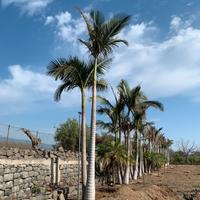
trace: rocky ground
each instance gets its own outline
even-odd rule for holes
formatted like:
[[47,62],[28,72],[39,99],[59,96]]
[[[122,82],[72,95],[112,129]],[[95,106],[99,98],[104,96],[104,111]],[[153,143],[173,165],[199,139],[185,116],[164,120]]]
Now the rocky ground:
[[160,175],[156,172],[149,175],[145,176],[144,180],[140,179],[136,182],[134,182],[127,186],[118,186],[112,187],[102,186],[98,186],[97,189],[96,199],[101,200],[200,200],[200,166],[189,166],[185,165],[183,166],[171,166],[166,169],[162,169]]

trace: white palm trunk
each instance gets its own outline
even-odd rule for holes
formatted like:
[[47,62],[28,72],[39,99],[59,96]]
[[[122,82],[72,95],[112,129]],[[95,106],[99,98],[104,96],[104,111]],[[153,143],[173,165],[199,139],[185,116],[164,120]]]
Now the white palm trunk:
[[90,141],[89,158],[88,167],[88,171],[87,184],[86,191],[85,200],[95,200],[95,155],[96,137],[96,79],[97,63],[97,59],[95,60],[94,73],[94,80],[92,92],[92,100],[91,119],[91,126]]
[[127,139],[127,154],[128,158],[126,167],[125,172],[124,180],[124,184],[129,184],[130,172],[130,148],[131,144],[130,139],[130,122],[128,119],[128,124]]
[[140,135],[139,143],[140,155],[140,160],[139,171],[139,175],[141,178],[144,172],[144,168],[143,155],[142,141],[141,132]]
[[138,136],[137,127],[135,133],[136,135],[135,134],[136,138],[136,154],[135,165],[134,176],[134,180],[137,180],[138,176],[138,165],[139,163],[138,164],[139,157],[138,153],[139,155],[139,151],[137,150],[139,150],[138,146],[139,148],[138,141]]
[[87,163],[86,156],[87,158],[86,147],[86,106],[85,93],[83,89],[82,92],[82,121],[81,126],[82,124],[81,130],[82,134],[81,149],[82,154],[81,158],[81,162],[82,168],[81,167],[82,173],[82,196],[83,198],[81,199],[84,199],[85,193],[86,184],[87,180]]

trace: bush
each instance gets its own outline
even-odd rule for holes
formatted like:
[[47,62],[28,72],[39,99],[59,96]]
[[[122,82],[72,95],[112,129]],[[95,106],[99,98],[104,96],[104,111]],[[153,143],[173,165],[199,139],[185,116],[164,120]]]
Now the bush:
[[180,165],[189,164],[196,165],[200,165],[200,152],[195,152],[189,155],[187,161],[184,154],[184,153],[180,151],[176,151],[178,152],[174,152],[172,153],[170,163],[173,164]]

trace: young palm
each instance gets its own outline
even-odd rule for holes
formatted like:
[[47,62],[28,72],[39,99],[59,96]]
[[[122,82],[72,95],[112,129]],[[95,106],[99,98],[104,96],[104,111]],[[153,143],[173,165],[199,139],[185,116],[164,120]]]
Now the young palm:
[[[139,122],[141,118],[141,123],[145,123],[144,122],[146,118],[146,111],[151,107],[158,109],[162,111],[164,110],[163,104],[157,101],[149,101],[145,95],[144,95],[142,91],[140,91],[140,95],[138,95],[136,102],[136,104],[132,107],[134,114],[135,127],[136,137],[136,162],[134,174],[134,179],[137,180],[138,174],[138,169],[139,161],[138,163],[139,154],[138,156],[139,149],[140,147],[140,159],[142,159],[141,157],[143,153],[142,151],[141,144],[141,139],[138,142],[138,132]],[[140,162],[140,176],[142,176],[141,172],[142,166],[142,162]],[[141,134],[140,137],[141,138]]]
[[[142,127],[145,122],[146,118],[146,111],[151,107],[158,109],[161,111],[165,110],[164,109],[163,104],[157,101],[151,101],[147,100],[147,98],[141,91],[141,93],[140,97],[144,97],[142,98],[140,98],[136,105],[135,109],[134,110],[135,116],[138,116],[135,121],[137,122],[135,123],[141,124]],[[141,177],[144,171],[143,154],[142,142],[141,137],[143,133],[141,128],[140,135],[139,143],[140,155],[140,167],[139,173],[140,177]],[[137,173],[138,167],[137,165],[136,167],[134,177],[134,179],[137,179],[138,171]],[[138,148],[136,151],[137,154],[138,150]],[[136,162],[138,163],[137,160]]]
[[108,57],[109,54],[112,53],[114,47],[118,46],[121,43],[127,44],[127,42],[117,37],[120,32],[129,22],[130,16],[125,15],[117,15],[106,21],[102,13],[98,11],[91,11],[88,18],[81,10],[80,13],[86,24],[88,33],[88,38],[85,40],[79,39],[82,44],[87,48],[94,61],[93,85],[92,90],[92,97],[91,120],[91,129],[90,148],[89,153],[88,174],[87,185],[86,200],[95,200],[95,149],[96,127],[96,90],[97,70],[100,64],[99,59],[103,57]]
[[97,161],[102,164],[102,166],[104,170],[109,172],[111,175],[113,183],[115,183],[115,178],[119,171],[119,166],[123,166],[126,162],[127,158],[126,152],[123,145],[118,141],[111,141],[111,142],[99,145],[97,149]]
[[[86,89],[90,88],[92,87],[94,70],[93,69],[93,62],[85,63],[86,62],[80,60],[76,57],[71,57],[67,59],[62,58],[50,62],[47,74],[55,78],[55,80],[61,80],[62,82],[60,86],[57,89],[55,93],[54,97],[56,101],[60,101],[61,95],[65,90],[67,92],[74,89],[75,88],[79,88],[81,93],[81,113],[82,117],[81,128],[81,150],[82,154],[81,158],[82,170],[82,181],[83,195],[85,190],[87,178],[86,155],[86,98],[85,93]],[[105,64],[109,64],[105,62],[104,61],[104,65],[99,65],[99,67],[97,71],[97,89],[103,90],[103,89],[107,88],[106,80],[98,78],[102,75],[103,75],[106,68]]]
[[97,100],[99,101],[100,105],[97,110],[98,113],[106,115],[110,120],[111,122],[106,123],[106,122],[100,120],[99,119],[97,124],[101,127],[108,130],[110,132],[114,133],[115,135],[115,141],[119,140],[121,144],[121,113],[124,107],[124,105],[121,99],[119,98],[117,98],[117,96],[114,91],[112,87],[111,87],[115,100],[115,104],[111,103],[109,100],[104,97],[98,96]]

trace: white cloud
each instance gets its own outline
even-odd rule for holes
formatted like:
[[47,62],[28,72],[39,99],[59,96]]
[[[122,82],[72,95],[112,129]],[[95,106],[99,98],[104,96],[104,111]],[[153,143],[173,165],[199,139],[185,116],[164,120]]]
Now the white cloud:
[[84,36],[86,32],[86,27],[84,22],[82,18],[73,18],[71,14],[67,11],[58,14],[54,16],[47,16],[44,24],[46,25],[50,25],[55,28],[55,36],[56,46],[54,50],[56,55],[63,55],[63,52],[66,52],[66,48],[71,50],[67,52],[71,52],[74,56],[74,54],[83,56],[86,54],[86,50],[84,46],[79,44],[78,38],[82,38],[82,36]]
[[176,30],[180,28],[181,24],[183,23],[181,18],[177,16],[174,16],[172,19],[171,24],[170,22],[170,27],[172,30]]
[[[52,78],[44,74],[31,71],[33,70],[23,68],[19,65],[13,65],[8,68],[9,69],[10,77],[6,79],[0,79],[0,91],[1,89],[0,98],[0,106],[1,110],[4,110],[6,104],[6,108],[5,112],[2,111],[1,114],[9,114],[13,112],[22,112],[25,110],[32,110],[33,106],[37,106],[41,108],[45,107],[48,104],[53,103],[53,95],[59,83],[54,81]],[[77,90],[71,93],[62,95],[61,101],[58,105],[67,107],[73,105],[77,105],[80,98],[77,98],[77,95],[79,95],[79,91]]]
[[47,16],[46,19],[45,24],[51,24],[54,22],[56,29],[56,35],[62,40],[71,43],[75,43],[80,36],[84,34],[86,30],[85,25],[85,24],[81,18],[76,19],[72,18],[71,14],[67,11],[66,12],[62,12],[54,16]]
[[1,3],[3,7],[5,7],[11,5],[17,6],[17,7],[21,8],[22,11],[28,13],[28,14],[33,15],[33,14],[38,12],[47,7],[53,0],[2,0]]
[[62,12],[54,17],[57,19],[58,26],[62,26],[66,24],[67,25],[69,23],[71,23],[72,18],[70,13],[66,11],[67,12]]
[[121,78],[129,80],[132,85],[141,84],[147,95],[154,98],[163,97],[167,97],[181,94],[186,95],[193,96],[195,90],[200,90],[200,59],[199,55],[200,49],[200,29],[189,26],[179,26],[182,20],[177,18],[172,20],[173,27],[177,30],[166,40],[158,42],[154,38],[157,33],[158,28],[155,27],[151,24],[145,24],[143,23],[130,26],[122,35],[129,41],[129,47],[121,47],[115,51],[114,56],[113,65],[107,76],[108,79],[115,84],[117,84]]
[[52,16],[47,16],[46,18],[45,25],[49,25],[49,24],[53,23],[54,19]]
[[[128,79],[132,85],[140,84],[141,83],[147,95],[153,98],[163,97],[167,97],[182,94],[186,94],[194,98],[194,90],[200,90],[200,59],[199,55],[200,49],[200,29],[192,27],[192,24],[195,19],[194,16],[185,20],[177,16],[173,16],[170,25],[170,32],[165,34],[167,39],[163,40],[158,40],[157,37],[160,31],[158,27],[153,24],[153,22],[136,24],[131,25],[120,34],[120,37],[127,39],[129,43],[129,47],[122,47],[118,48],[114,51],[112,69],[107,73],[107,78],[111,83],[116,85],[123,78]],[[65,12],[51,17],[53,17],[53,23],[55,23],[57,36],[62,40],[73,46],[72,51],[81,45],[76,45],[77,38],[85,36],[85,25],[81,18],[74,19],[69,12]],[[79,55],[84,55],[84,50],[83,53]]]

